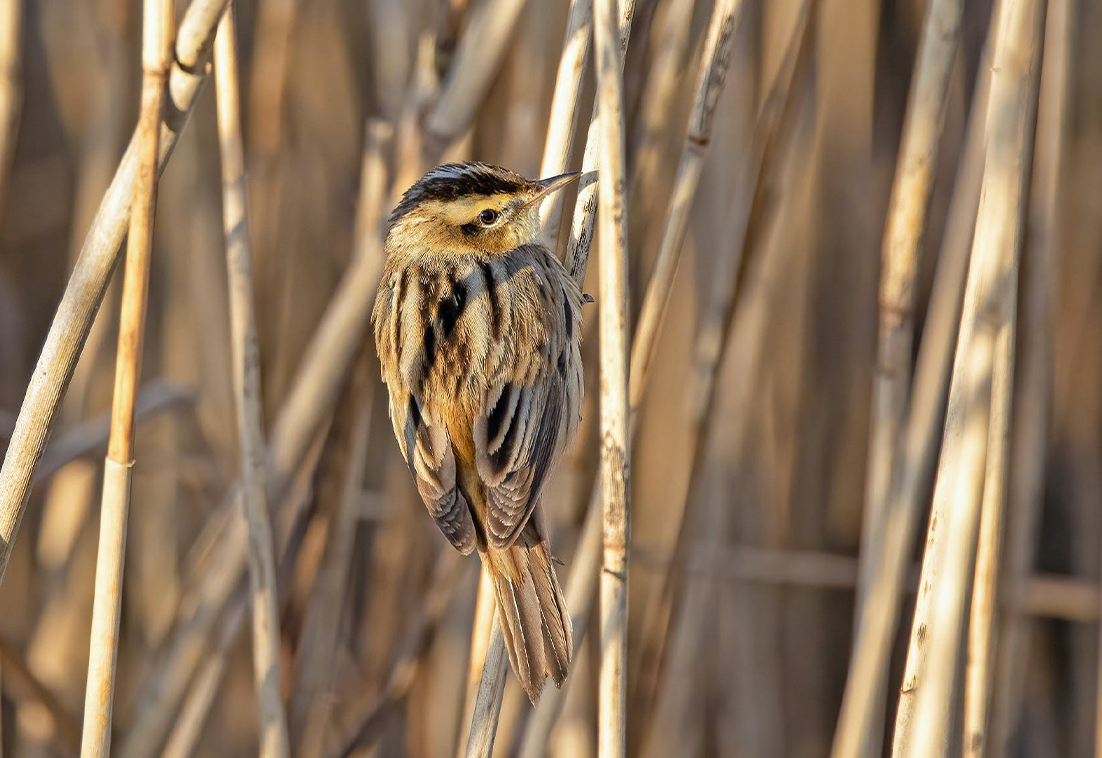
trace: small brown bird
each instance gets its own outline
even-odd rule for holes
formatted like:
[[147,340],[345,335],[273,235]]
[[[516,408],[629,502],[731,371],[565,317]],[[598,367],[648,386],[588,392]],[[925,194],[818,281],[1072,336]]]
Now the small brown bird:
[[577,430],[583,389],[579,344],[582,295],[556,256],[539,239],[539,201],[577,177],[571,173],[535,182],[502,168],[479,162],[437,166],[406,191],[393,213],[385,245],[386,261],[372,315],[376,344],[390,399],[390,413],[399,445],[426,506],[443,535],[464,555],[477,549],[494,582],[498,613],[513,669],[534,704],[548,674],[558,686],[565,680],[572,653],[572,626],[555,570],[539,507],[541,491],[550,469]]

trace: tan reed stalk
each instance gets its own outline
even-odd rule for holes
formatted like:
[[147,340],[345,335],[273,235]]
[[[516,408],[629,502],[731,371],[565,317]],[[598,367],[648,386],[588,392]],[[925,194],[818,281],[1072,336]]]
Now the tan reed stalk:
[[[486,735],[488,730],[495,733],[502,700],[505,673],[509,667],[500,629],[495,621],[473,711],[472,724],[467,741],[466,756],[482,755],[479,750],[492,749],[493,734]],[[583,189],[579,189],[572,230],[577,230],[577,236],[572,232],[566,267],[580,287],[584,281],[596,210],[595,195],[597,181],[591,178],[585,186],[588,199],[583,200]],[[597,103],[590,125],[582,165],[583,175],[593,175],[598,163],[598,130]],[[636,0],[620,0],[618,6],[621,52],[627,47]],[[560,78],[555,87],[572,86],[569,79]],[[492,714],[491,718],[479,718],[482,713]],[[619,62],[622,70],[623,61],[622,56]]]
[[272,531],[267,505],[262,420],[259,348],[253,300],[253,282],[247,213],[247,195],[241,127],[234,11],[230,4],[222,17],[216,37],[214,56],[217,112],[222,178],[223,217],[229,289],[234,386],[241,457],[241,492],[248,529],[249,572],[251,589],[254,680],[258,702],[259,754],[262,758],[290,758],[290,748],[281,694],[280,638]]
[[603,518],[603,557],[600,584],[600,645],[598,735],[598,755],[602,758],[622,758],[626,753],[626,691],[628,546],[630,537],[630,450],[628,436],[628,352],[629,346],[627,212],[625,197],[625,118],[623,110],[622,53],[615,0],[594,0],[594,46],[597,87],[599,156],[600,260],[599,330],[600,336],[600,423]]
[[[99,208],[48,333],[26,393],[0,472],[0,583],[25,509],[25,505],[35,470],[66,387],[118,257],[120,245],[125,236],[138,173],[140,141],[136,133]],[[194,0],[182,20],[177,37],[174,63],[168,75],[168,88],[174,108],[161,130],[159,165],[162,169],[194,108],[206,76],[205,64],[213,42],[217,22],[227,0]]]
[[170,62],[174,10],[172,0],[147,0],[143,6],[141,106],[137,131],[137,174],[129,227],[113,397],[111,430],[105,464],[87,682],[81,749],[81,758],[107,758],[110,753],[124,557],[134,455],[134,412],[141,367],[157,189],[159,142]]
[[465,758],[489,758],[492,754],[508,669],[508,660],[503,637],[495,609],[485,660],[471,716],[471,723],[464,753]]
[[472,629],[467,681],[467,686],[463,702],[463,712],[461,716],[459,737],[457,741],[457,757],[465,752],[470,730],[474,709],[487,656],[491,635],[494,629],[495,609],[494,589],[489,573],[483,568],[480,573],[475,612]]
[[[593,0],[571,0],[564,41],[554,86],[548,127],[540,170],[540,177],[554,176],[567,172],[571,147],[577,126],[582,82],[586,72],[592,30]],[[540,208],[540,217],[543,228],[558,231],[563,199],[560,193],[554,193]]]
[[525,0],[489,0],[474,6],[465,30],[459,41],[452,64],[439,96],[424,118],[423,127],[426,134],[442,143],[449,143],[462,135],[473,121],[505,52],[518,18],[525,5]]
[[1043,4],[1029,0],[1005,0],[1000,13],[986,129],[985,170],[948,407],[945,435],[934,493],[935,514],[945,514],[941,524],[931,520],[923,563],[919,594],[934,596],[924,616],[917,607],[907,669],[915,674],[905,680],[896,722],[892,756],[943,756],[948,748],[957,660],[972,569],[981,500],[1003,498],[1007,466],[1006,453],[1013,374],[1018,268],[1028,167],[1031,160],[1036,88]]
[[642,398],[642,378],[647,374],[657,341],[656,335],[665,316],[673,281],[683,250],[689,215],[711,139],[714,112],[725,81],[742,0],[717,0],[713,10],[704,45],[693,106],[670,199],[658,253],[636,326],[635,346],[646,346],[646,352],[636,353],[633,348],[631,359],[633,369],[630,395],[632,408],[638,408]]
[[[597,173],[599,166],[598,103],[594,103],[593,111],[587,133],[581,168],[582,176],[579,183],[564,263],[568,272],[581,287],[584,283],[597,209],[597,194],[598,188]],[[619,0],[620,44],[622,66],[630,38],[632,21],[637,0]]]
[[713,406],[719,369],[730,339],[735,308],[736,282],[749,243],[748,235],[753,219],[761,215],[766,204],[763,192],[766,165],[784,162],[783,157],[775,154],[781,129],[796,104],[798,91],[793,85],[797,69],[808,48],[810,20],[814,7],[813,0],[803,0],[794,17],[782,60],[763,104],[751,143],[751,153],[735,193],[734,209],[722,238],[732,240],[733,253],[720,257],[713,278],[713,290],[704,304],[694,350],[694,368],[686,396],[691,399],[692,441],[690,488],[678,521],[673,560],[662,579],[662,586],[645,617],[643,641],[641,645],[639,694],[640,702],[653,703],[657,695],[657,679],[679,590],[680,568],[686,564],[690,533],[690,518],[703,496],[696,491],[697,472],[702,464],[705,441],[710,434],[712,418],[708,411]]
[[[716,299],[720,306],[705,321],[702,334],[712,335],[724,329],[724,323],[734,296],[736,280],[754,199],[790,92],[796,61],[804,39],[811,2],[804,0],[787,47],[785,61],[767,94],[753,141],[752,155],[739,179],[736,195],[738,212],[734,213],[730,239],[734,241],[735,251],[723,259],[727,263],[716,277],[717,287],[723,290]],[[598,475],[594,483],[566,588],[567,606],[571,609],[576,645],[584,638],[596,590],[601,547],[599,522],[601,498],[601,483]],[[654,330],[637,330],[632,339],[629,397],[629,434],[633,439],[638,426],[638,415],[649,376],[650,362],[643,362],[641,356],[652,354],[661,326],[660,322]],[[548,690],[544,694],[526,728],[521,750],[521,758],[537,758],[541,756],[563,703],[566,691]],[[697,104],[705,102],[704,94],[711,81],[704,65],[725,65],[727,59],[725,55],[702,61]],[[653,301],[666,301],[673,278],[665,282],[666,289],[654,286],[654,279],[648,284],[643,310]],[[717,367],[717,356],[714,362],[706,360],[698,366],[705,376]],[[711,384],[698,375],[697,386],[703,389]]]
[[943,408],[952,362],[984,166],[983,140],[990,79],[990,62],[999,12],[997,3],[992,15],[969,115],[967,131],[955,184],[915,370],[907,412],[893,461],[895,485],[885,517],[880,552],[871,558],[877,567],[857,627],[841,710],[832,747],[832,758],[846,758],[856,755],[872,720],[879,711],[877,695],[888,661],[898,619],[902,584],[917,522],[923,493],[936,455],[936,443],[944,421]]
[[23,98],[22,51],[23,0],[8,0],[0,10],[0,210],[4,208],[18,130]]
[[[1020,345],[1021,355],[1013,435],[1005,557],[1006,594],[1014,599],[1028,581],[1038,532],[1043,491],[1052,390],[1053,282],[1057,281],[1060,248],[1059,209],[1062,205],[1061,180],[1065,174],[1064,157],[1067,133],[1074,14],[1069,0],[1048,0],[1033,167],[1030,184],[1029,239],[1023,255],[1024,280]],[[1004,608],[998,620],[995,681],[992,696],[989,756],[1007,757],[1011,735],[1021,701],[1031,623],[1013,602]]]
[[[862,576],[856,595],[855,614],[859,619],[873,576],[873,557],[878,554],[883,536],[883,524],[890,494],[893,454],[903,419],[910,382],[916,282],[919,268],[920,243],[926,231],[927,216],[938,159],[949,83],[959,39],[962,10],[961,0],[934,0],[927,6],[914,75],[911,84],[881,250],[877,366],[873,376],[871,419],[862,530]],[[863,755],[870,757],[880,755],[887,671],[876,692],[877,714],[869,722]]]

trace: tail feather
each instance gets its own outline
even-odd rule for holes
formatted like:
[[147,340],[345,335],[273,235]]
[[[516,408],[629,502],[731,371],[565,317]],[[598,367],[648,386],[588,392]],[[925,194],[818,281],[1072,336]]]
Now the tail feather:
[[523,533],[511,547],[504,549],[489,548],[483,557],[493,580],[499,617],[512,668],[533,703],[537,702],[545,680],[549,675],[558,687],[567,675],[572,652],[572,630],[564,599],[551,560],[546,541],[533,542]]

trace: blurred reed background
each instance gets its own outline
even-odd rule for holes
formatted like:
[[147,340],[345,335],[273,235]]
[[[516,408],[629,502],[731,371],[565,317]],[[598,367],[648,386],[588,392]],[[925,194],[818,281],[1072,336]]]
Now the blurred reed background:
[[[633,356],[626,753],[633,756],[1102,756],[1098,697],[1102,551],[1102,257],[1102,46],[1102,4],[1069,0],[640,0],[620,4],[632,19],[623,75],[629,313],[656,342]],[[380,229],[397,195],[431,165],[450,158],[492,161],[531,176],[581,168],[596,87],[586,0],[235,0],[248,217],[280,632],[277,660],[292,756],[452,756],[462,752],[489,631],[485,612],[476,620],[477,562],[451,552],[426,516],[394,442],[366,318],[381,265]],[[0,436],[8,445],[1,492],[0,749],[17,758],[78,755],[122,279],[114,276],[74,368],[64,356],[75,352],[124,232],[135,162],[94,220],[138,118],[142,5],[136,0],[0,0]],[[256,755],[258,731],[231,330],[223,229],[222,162],[213,77],[197,98],[223,1],[177,0],[178,38],[163,145],[172,146],[157,204],[115,693],[113,754],[126,758]],[[552,478],[543,498],[572,612],[594,618],[599,528],[581,530],[599,465],[597,304],[586,313],[586,400],[580,437]],[[509,676],[493,755],[597,756],[597,635],[576,636],[575,664],[562,697],[550,688],[536,711]],[[564,255],[583,259],[593,232],[571,196],[546,214]],[[52,419],[52,433],[36,469],[28,457]],[[596,245],[584,290],[599,294]],[[46,339],[73,268],[75,285]]]

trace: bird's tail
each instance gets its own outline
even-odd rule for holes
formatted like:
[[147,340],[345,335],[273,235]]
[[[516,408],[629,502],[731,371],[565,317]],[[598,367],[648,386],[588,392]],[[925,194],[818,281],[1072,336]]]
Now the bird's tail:
[[549,546],[529,524],[510,547],[502,549],[489,547],[482,557],[493,581],[496,597],[498,614],[512,668],[533,704],[537,702],[547,675],[560,687],[567,674],[572,654],[572,625],[552,562]]

